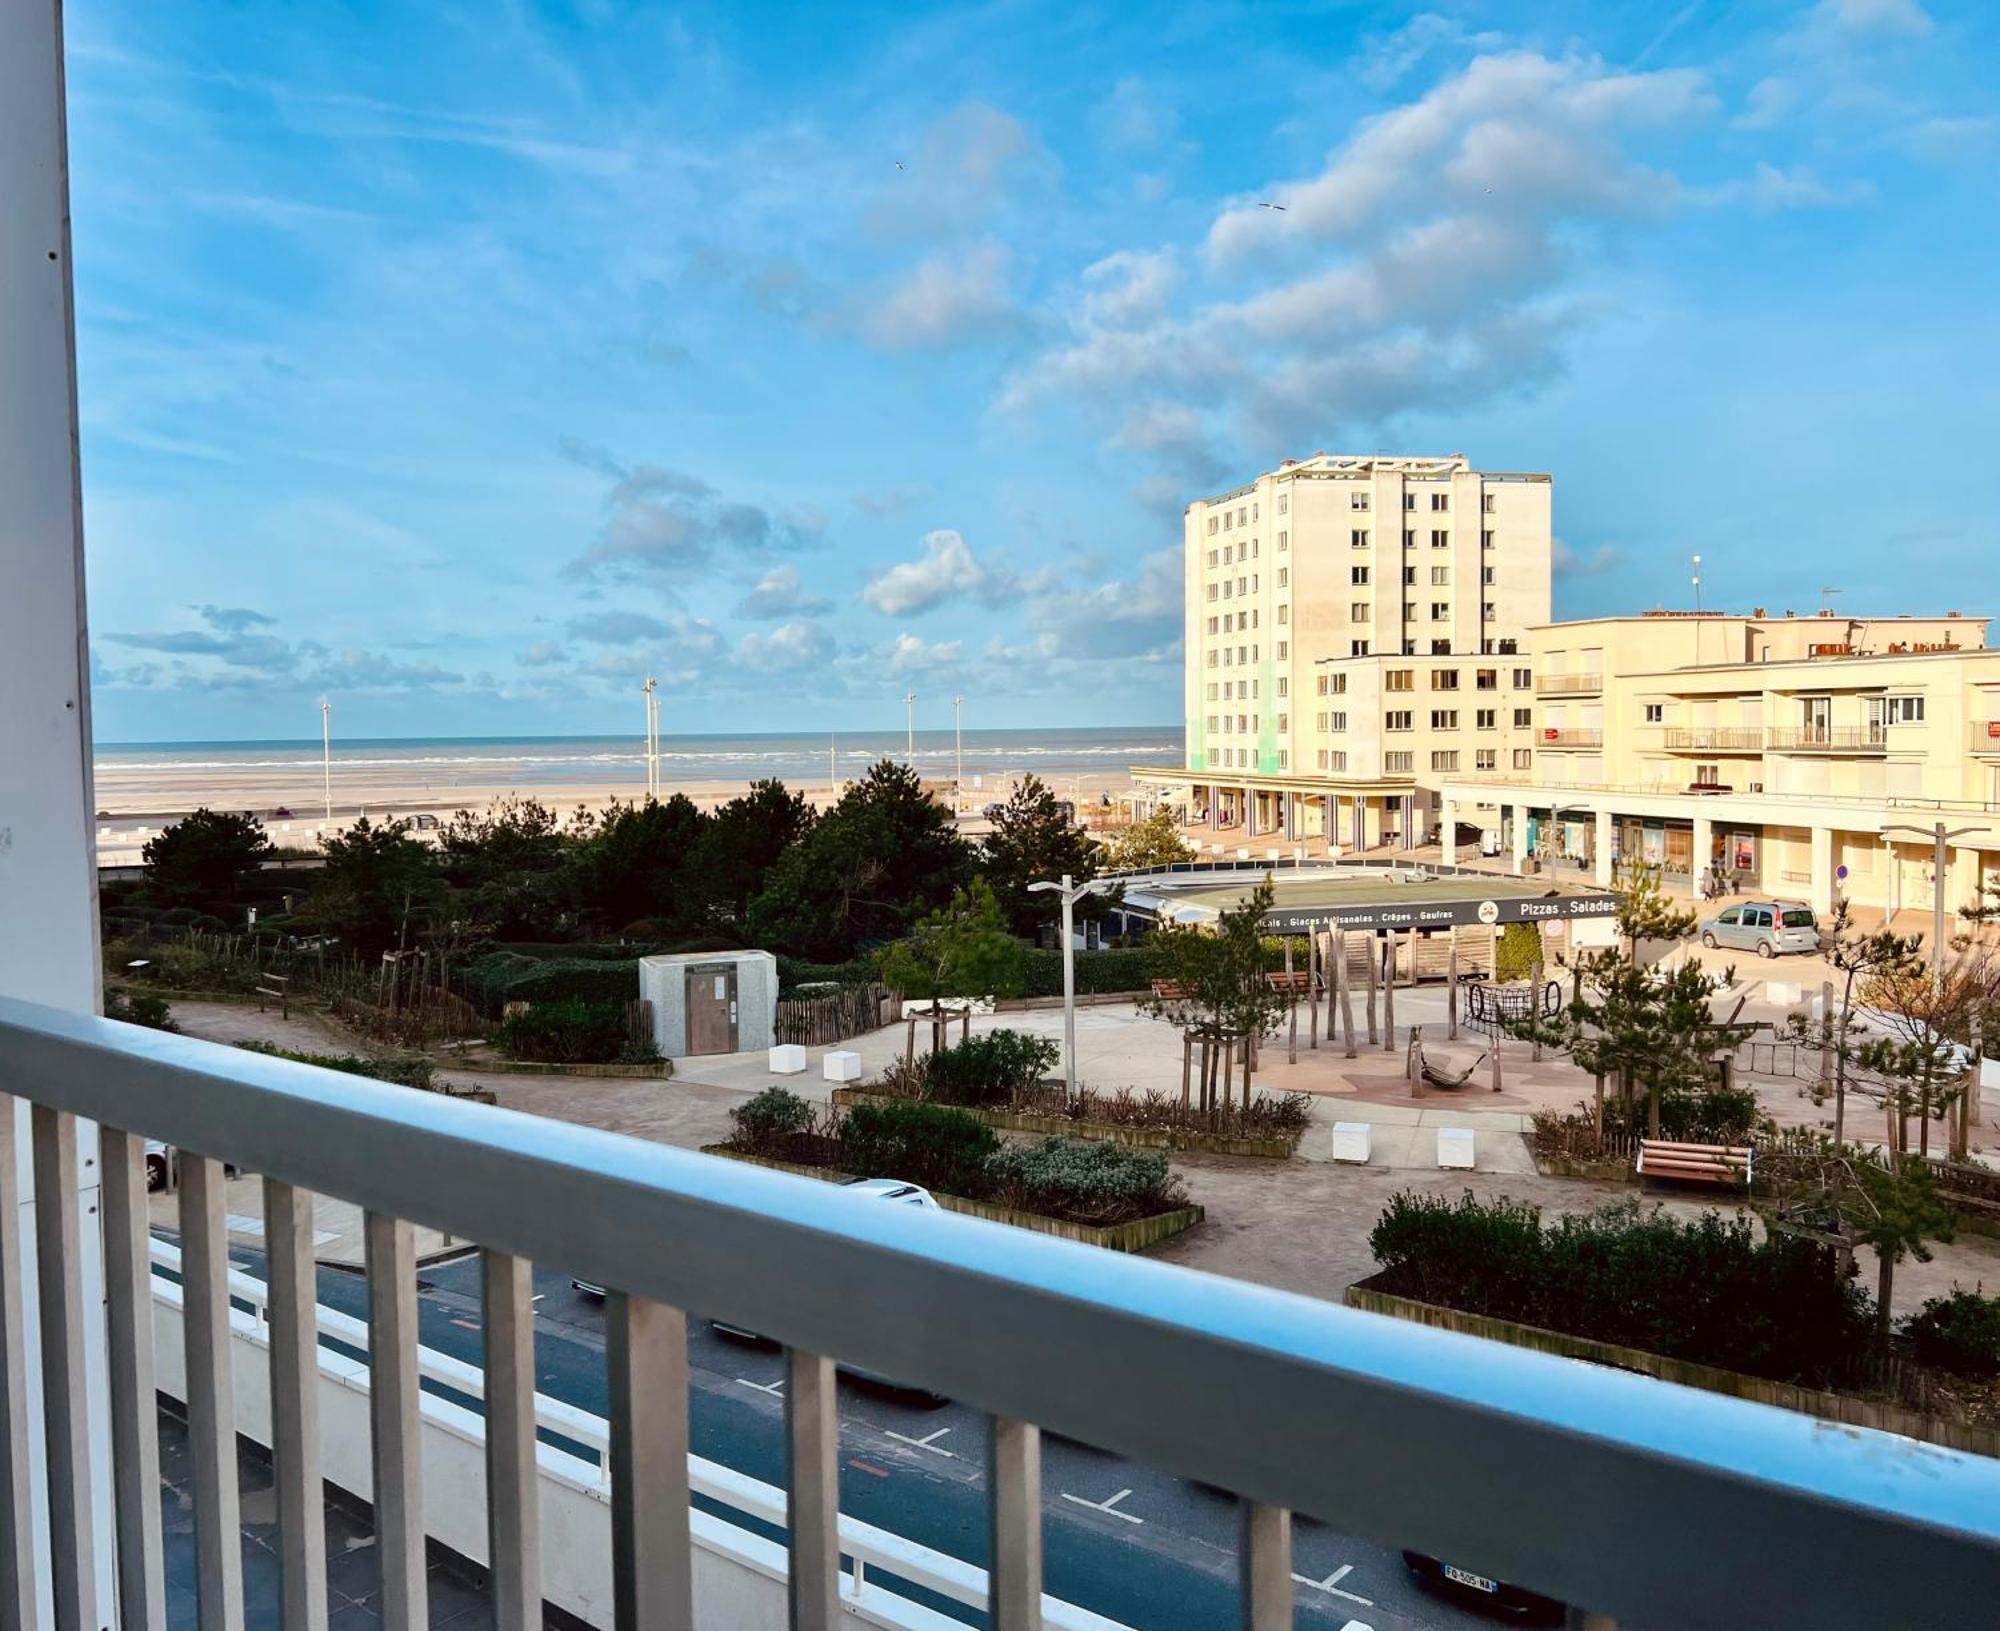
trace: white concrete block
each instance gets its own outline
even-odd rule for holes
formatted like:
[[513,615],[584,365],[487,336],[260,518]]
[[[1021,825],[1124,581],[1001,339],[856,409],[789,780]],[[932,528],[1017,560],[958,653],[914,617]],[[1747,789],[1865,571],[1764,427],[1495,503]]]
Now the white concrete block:
[[1799,983],[1773,980],[1767,980],[1763,982],[1765,1000],[1774,1004],[1788,1006],[1796,1005],[1801,1001],[1802,993]]
[[823,1060],[823,1078],[829,1082],[844,1083],[858,1081],[861,1075],[861,1061],[858,1053],[846,1050],[835,1050],[826,1054]]
[[768,1068],[771,1073],[787,1075],[800,1074],[806,1071],[808,1062],[805,1047],[794,1044],[781,1044],[770,1047],[768,1054]]
[[1349,1162],[1365,1164],[1370,1160],[1372,1128],[1370,1123],[1341,1121],[1334,1125],[1332,1139],[1332,1159],[1337,1162]]
[[1469,1128],[1440,1127],[1438,1131],[1438,1148],[1437,1163],[1440,1168],[1460,1168],[1470,1170],[1475,1168],[1475,1132]]

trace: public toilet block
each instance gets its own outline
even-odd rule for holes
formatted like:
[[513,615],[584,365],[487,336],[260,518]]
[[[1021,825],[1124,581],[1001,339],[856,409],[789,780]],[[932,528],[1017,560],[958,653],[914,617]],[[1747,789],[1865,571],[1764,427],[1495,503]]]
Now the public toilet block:
[[768,1050],[775,1042],[778,977],[775,956],[762,950],[651,956],[640,959],[640,995],[651,1004],[654,1041],[660,1054],[670,1059],[713,1054]]

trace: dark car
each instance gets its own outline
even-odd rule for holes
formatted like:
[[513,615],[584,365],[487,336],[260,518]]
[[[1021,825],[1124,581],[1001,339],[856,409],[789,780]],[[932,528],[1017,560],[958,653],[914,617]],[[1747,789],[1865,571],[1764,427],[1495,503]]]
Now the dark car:
[[1495,1616],[1533,1624],[1560,1624],[1565,1619],[1565,1605],[1538,1593],[1497,1580],[1420,1553],[1403,1550],[1403,1561],[1414,1577],[1426,1587],[1467,1606]]

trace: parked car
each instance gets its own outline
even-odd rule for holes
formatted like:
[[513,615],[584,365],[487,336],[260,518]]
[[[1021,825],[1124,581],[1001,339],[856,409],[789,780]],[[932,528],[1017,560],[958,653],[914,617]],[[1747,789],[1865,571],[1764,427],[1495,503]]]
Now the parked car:
[[1404,1550],[1401,1555],[1407,1568],[1420,1583],[1463,1604],[1494,1615],[1529,1623],[1561,1623],[1566,1613],[1564,1605],[1541,1594],[1497,1580],[1420,1553]]
[[1699,926],[1703,946],[1749,950],[1766,959],[1785,953],[1815,953],[1821,948],[1818,922],[1812,909],[1804,902],[1777,900],[1750,901],[1726,908]]
[[[854,1195],[923,1209],[940,1210],[937,1200],[924,1187],[900,1180],[877,1178],[847,1178],[840,1185]],[[869,1372],[842,1365],[841,1370],[855,1379],[939,1406],[950,1402],[930,1391]],[[776,1348],[780,1345],[765,1335],[720,1319],[710,1319],[711,1329],[728,1339],[762,1348]],[[606,1294],[603,1285],[574,1276],[570,1282],[577,1291],[601,1300]]]

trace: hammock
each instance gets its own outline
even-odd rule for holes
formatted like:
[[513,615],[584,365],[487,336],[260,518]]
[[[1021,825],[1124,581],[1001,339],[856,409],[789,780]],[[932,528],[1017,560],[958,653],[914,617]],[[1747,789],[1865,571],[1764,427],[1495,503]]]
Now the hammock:
[[1482,1051],[1464,1071],[1455,1075],[1432,1066],[1419,1041],[1418,1046],[1418,1060],[1420,1073],[1424,1081],[1439,1088],[1454,1089],[1465,1086],[1488,1058],[1488,1051]]

